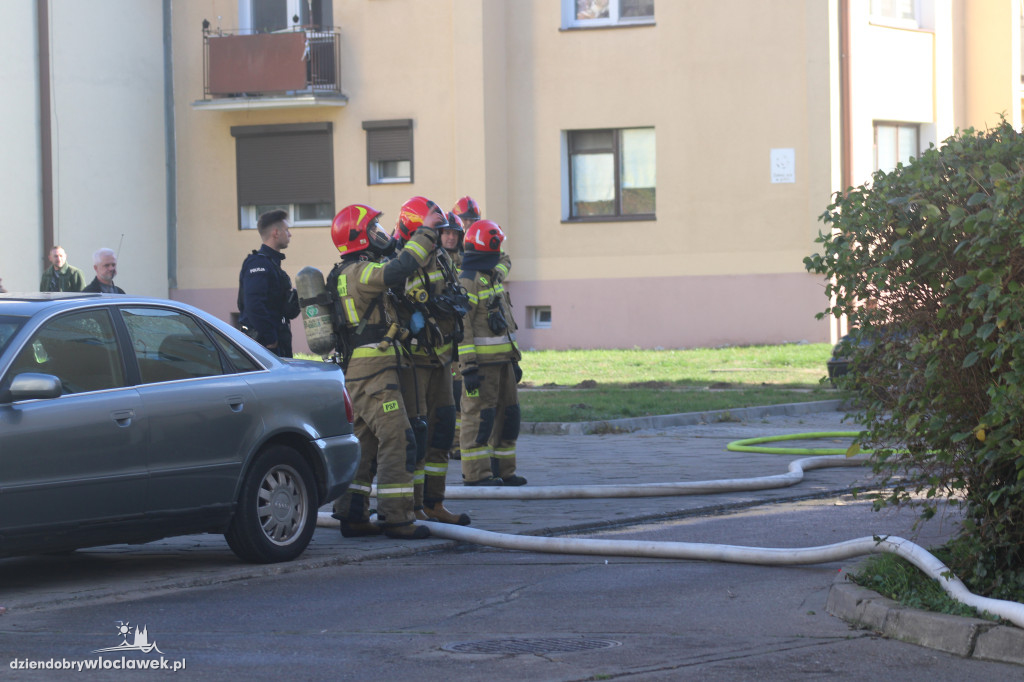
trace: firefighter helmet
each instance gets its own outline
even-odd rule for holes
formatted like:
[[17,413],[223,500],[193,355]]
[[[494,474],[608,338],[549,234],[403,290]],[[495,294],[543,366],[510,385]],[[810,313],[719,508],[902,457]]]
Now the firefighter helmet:
[[477,220],[466,230],[464,243],[466,252],[488,253],[499,253],[505,236],[501,228],[494,222],[490,220]]
[[331,229],[331,236],[334,243],[340,252],[345,255],[362,251],[370,248],[371,240],[370,227],[376,223],[381,212],[369,206],[357,204],[352,204],[340,210],[334,218]]
[[443,211],[432,201],[421,196],[415,196],[406,201],[401,208],[396,227],[396,236],[405,241],[409,241],[417,229],[423,224],[426,217],[435,210],[440,213],[446,223],[434,226],[438,230],[448,228],[447,219]]
[[481,217],[481,211],[476,201],[471,196],[464,196],[458,200],[451,212],[457,215],[464,220],[479,220]]
[[460,233],[464,233],[465,227],[461,218],[456,214],[450,211],[447,216],[448,225],[446,229],[452,230]]

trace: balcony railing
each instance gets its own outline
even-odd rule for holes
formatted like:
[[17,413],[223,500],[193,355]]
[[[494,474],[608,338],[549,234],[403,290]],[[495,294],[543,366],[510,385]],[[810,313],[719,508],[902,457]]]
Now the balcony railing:
[[271,33],[245,34],[232,34],[204,29],[204,100],[223,98],[283,97],[308,95],[341,96],[340,34],[335,30],[298,28],[294,30]]

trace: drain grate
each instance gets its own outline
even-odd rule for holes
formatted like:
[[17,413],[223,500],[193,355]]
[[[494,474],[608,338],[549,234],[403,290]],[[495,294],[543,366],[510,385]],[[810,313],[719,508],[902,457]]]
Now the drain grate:
[[443,650],[456,653],[489,654],[535,654],[562,653],[602,649],[622,645],[615,640],[571,638],[539,638],[529,639],[509,638],[507,639],[481,640],[448,644],[442,647]]

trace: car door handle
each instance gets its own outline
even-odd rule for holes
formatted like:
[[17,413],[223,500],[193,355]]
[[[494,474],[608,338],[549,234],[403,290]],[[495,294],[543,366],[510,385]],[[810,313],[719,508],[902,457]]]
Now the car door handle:
[[235,412],[239,412],[243,410],[244,406],[244,400],[243,396],[237,395],[229,396],[226,399],[226,400],[231,410]]
[[116,424],[121,427],[126,427],[130,425],[135,415],[135,411],[130,409],[128,410],[122,410],[113,412],[112,417]]

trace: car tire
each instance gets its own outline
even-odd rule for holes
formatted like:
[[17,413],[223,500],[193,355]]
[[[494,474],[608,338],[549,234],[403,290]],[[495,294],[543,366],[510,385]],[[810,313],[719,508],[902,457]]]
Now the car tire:
[[289,561],[299,556],[306,548],[315,529],[318,503],[314,476],[308,464],[293,448],[282,445],[271,445],[257,455],[243,483],[234,515],[225,537],[232,551],[243,561],[255,563],[272,563]]

